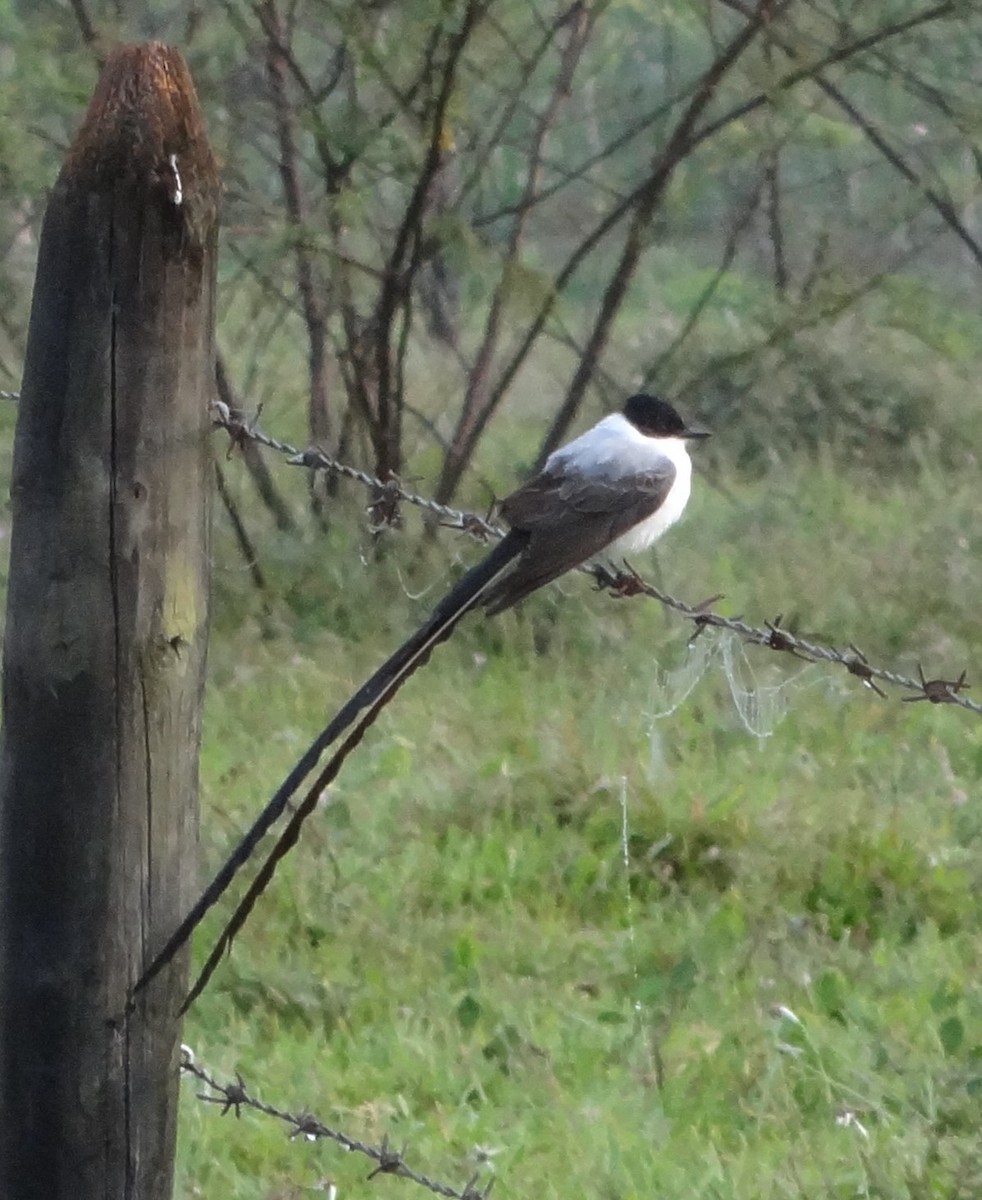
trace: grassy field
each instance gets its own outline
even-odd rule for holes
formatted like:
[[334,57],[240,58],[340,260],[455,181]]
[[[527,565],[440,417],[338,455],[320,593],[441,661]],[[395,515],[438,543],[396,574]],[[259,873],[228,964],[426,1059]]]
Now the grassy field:
[[[400,695],[347,768],[191,1017],[184,1035],[202,1063],[224,1078],[236,1071],[265,1099],[375,1142],[387,1135],[418,1169],[459,1188],[478,1167],[500,1197],[640,1197],[974,1197],[982,1193],[982,994],[980,987],[982,721],[960,710],[880,699],[846,675],[708,635],[687,652],[688,625],[648,600],[614,601],[575,577],[493,622],[472,621]],[[945,478],[927,457],[917,482],[918,516],[901,484],[844,480],[817,463],[718,490],[702,479],[684,523],[663,542],[658,569],[666,588],[695,600],[722,590],[725,610],[758,621],[784,613],[786,624],[908,672],[976,674],[982,503],[972,462]],[[217,582],[204,759],[203,869],[216,863],[328,714],[430,607],[456,567],[480,551],[449,536],[422,558],[415,522],[373,562],[351,515],[331,537],[296,547],[262,534],[259,549],[279,595],[267,638],[245,575],[223,536],[216,543]],[[408,1181],[366,1180],[371,1164],[330,1144],[290,1140],[277,1122],[252,1114],[223,1118],[184,1084],[178,1196],[305,1197],[332,1180],[341,1196],[425,1194]],[[217,925],[211,921],[196,946],[199,962]]]

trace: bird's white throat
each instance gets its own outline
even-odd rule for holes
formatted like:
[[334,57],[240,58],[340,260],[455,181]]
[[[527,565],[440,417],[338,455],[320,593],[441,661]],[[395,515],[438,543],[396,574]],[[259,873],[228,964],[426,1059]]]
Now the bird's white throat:
[[676,469],[676,475],[672,486],[660,507],[652,515],[629,530],[613,543],[608,553],[613,556],[633,554],[646,549],[664,534],[681,516],[689,500],[691,489],[691,461],[684,444],[679,438],[647,439],[662,444],[661,453],[666,457],[670,457]]

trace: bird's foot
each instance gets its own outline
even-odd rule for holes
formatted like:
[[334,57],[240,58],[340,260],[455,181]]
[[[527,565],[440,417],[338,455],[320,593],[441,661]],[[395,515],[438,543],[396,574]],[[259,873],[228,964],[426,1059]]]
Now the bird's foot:
[[622,568],[611,565],[594,565],[593,572],[599,589],[610,591],[617,598],[626,598],[645,593],[647,589],[647,585],[638,572],[625,561]]

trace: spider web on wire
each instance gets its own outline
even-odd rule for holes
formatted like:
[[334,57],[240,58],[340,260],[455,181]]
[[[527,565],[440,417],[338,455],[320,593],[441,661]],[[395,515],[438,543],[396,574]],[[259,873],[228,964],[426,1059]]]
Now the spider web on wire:
[[791,709],[794,697],[818,685],[837,692],[829,673],[820,669],[820,664],[805,663],[789,676],[773,662],[755,667],[747,651],[744,640],[734,633],[723,631],[714,637],[702,636],[689,643],[681,661],[670,667],[656,666],[651,685],[650,707],[647,713],[653,734],[656,723],[676,714],[715,664],[719,664],[740,723],[749,734],[761,742],[772,735]]

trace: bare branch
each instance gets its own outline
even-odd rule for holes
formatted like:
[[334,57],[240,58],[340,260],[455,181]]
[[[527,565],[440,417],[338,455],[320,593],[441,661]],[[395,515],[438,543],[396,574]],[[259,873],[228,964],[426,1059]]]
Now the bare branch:
[[[776,92],[787,90],[811,78],[826,67],[849,59],[921,25],[957,14],[958,4],[949,0],[908,18],[883,27],[869,34],[836,47],[819,60],[788,74],[766,91],[762,91],[692,133],[683,153],[690,152],[742,117],[768,103]],[[552,290],[542,303],[519,345],[501,374],[493,392],[493,404],[497,404],[499,397],[507,391],[542,331],[558,299],[580,267],[601,242],[635,206],[651,183],[650,176],[621,201],[615,204],[573,251],[555,278]],[[768,34],[773,38],[773,15],[768,26]],[[565,418],[562,424],[565,430],[570,418]],[[695,100],[694,95],[689,104],[690,109]],[[732,6],[733,0],[722,0]]]
[[637,200],[617,265],[606,288],[594,326],[565,397],[541,446],[536,464],[539,468],[563,438],[581,402],[598,361],[607,343],[614,320],[622,304],[646,244],[647,232],[652,216],[677,166],[690,151],[695,126],[723,78],[755,39],[763,27],[770,24],[786,7],[789,0],[783,4],[759,3],[746,22],[705,72],[696,91],[637,195]]
[[84,42],[91,48],[99,42],[99,36],[90,17],[84,0],[70,0],[72,10]]
[[254,546],[233,498],[230,492],[220,463],[216,459],[214,469],[217,492],[231,524],[236,542],[256,590],[262,595],[266,594],[268,585]]
[[[884,135],[840,89],[817,71],[812,71],[812,77],[815,83],[849,118],[890,165],[924,196],[945,223],[968,248],[976,262],[982,267],[982,247],[962,223],[950,199],[925,183],[916,172],[889,143]],[[773,43],[778,46],[792,59],[800,57],[796,47],[778,34],[772,34]],[[741,0],[721,0],[729,7],[744,13],[747,7]],[[894,27],[903,30],[912,27],[915,17]],[[873,44],[873,35],[861,40],[866,43],[864,49]],[[883,31],[879,31],[875,41],[883,40]],[[951,9],[953,5],[940,5],[938,9]],[[919,23],[928,18],[922,14]]]
[[281,16],[275,0],[262,0],[263,27],[267,32],[266,64],[280,153],[279,170],[283,188],[287,218],[295,237],[294,245],[297,279],[308,337],[309,397],[309,417],[312,430],[320,436],[329,436],[331,424],[327,378],[328,371],[326,338],[328,315],[323,282],[317,278],[314,262],[301,236],[308,222],[307,208],[298,165],[298,154],[294,132],[294,117],[286,90],[287,61],[282,49],[285,39]]
[[[518,78],[503,93],[504,103],[498,119],[486,138],[483,151],[476,153],[470,173],[460,186],[458,194],[462,198],[469,195],[485,170],[494,151],[502,143],[505,131],[519,108],[523,107],[525,89],[538,68],[559,31],[583,6],[580,0],[576,0],[573,4],[563,9],[544,33],[526,61]],[[506,215],[516,209],[500,210],[497,216]],[[595,23],[596,14],[591,14],[591,23]],[[477,219],[474,224],[481,224],[483,219]],[[478,69],[476,64],[472,69]]]
[[885,268],[851,288],[837,292],[826,298],[812,299],[814,280],[808,289],[803,288],[800,297],[802,303],[757,342],[723,354],[712,360],[675,391],[677,396],[691,395],[699,392],[708,380],[752,360],[763,351],[787,341],[806,330],[837,317],[851,308],[862,298],[876,291],[889,276],[920,253],[921,246],[907,250]]
[[570,93],[575,72],[593,28],[590,11],[585,5],[579,4],[574,7],[568,39],[562,51],[558,71],[548,100],[537,122],[529,155],[522,198],[518,206],[503,259],[499,278],[491,299],[482,340],[469,376],[467,388],[436,492],[437,500],[445,503],[452,497],[475,446],[494,409],[491,387],[491,367],[497,348],[508,288],[513,278],[514,269],[520,258],[525,231],[540,177],[543,149],[561,107]]
[[[836,47],[823,57],[792,72],[776,82],[772,88],[758,93],[699,130],[692,143],[693,147],[698,146],[731,124],[771,101],[775,93],[792,89],[800,83],[811,80],[830,66],[847,61],[886,41],[893,39],[918,27],[951,16],[957,16],[959,9],[957,0],[946,1],[904,20],[880,28],[855,40]],[[746,16],[752,10],[741,0],[720,0],[724,5]],[[772,25],[769,29],[769,37],[779,44]]]
[[643,386],[649,386],[653,380],[661,379],[668,365],[681,349],[693,331],[706,308],[713,298],[731,266],[741,238],[749,225],[758,207],[766,177],[765,173],[761,172],[745,203],[741,205],[731,226],[717,269],[700,294],[675,337],[657,357],[645,372]]
[[[277,489],[265,461],[252,440],[246,440],[242,445],[243,457],[257,491],[279,530],[283,533],[297,533],[297,526],[289,507]],[[218,351],[215,362],[215,376],[218,398],[228,409],[234,418],[242,420],[244,416],[230,380],[224,356]]]
[[920,191],[945,223],[969,249],[977,264],[982,267],[982,246],[972,235],[961,220],[951,200],[923,182],[914,170],[888,142],[885,137],[845,94],[839,88],[823,78],[819,76],[815,82],[847,115],[892,167]]
[[460,58],[481,17],[485,0],[468,0],[459,29],[449,40],[437,94],[432,109],[427,150],[384,268],[382,282],[372,321],[378,429],[377,440],[377,469],[380,475],[399,472],[401,452],[401,397],[391,395],[392,363],[392,332],[395,315],[404,298],[419,262],[423,218],[431,185],[440,167],[447,127],[447,110],[455,85]]

